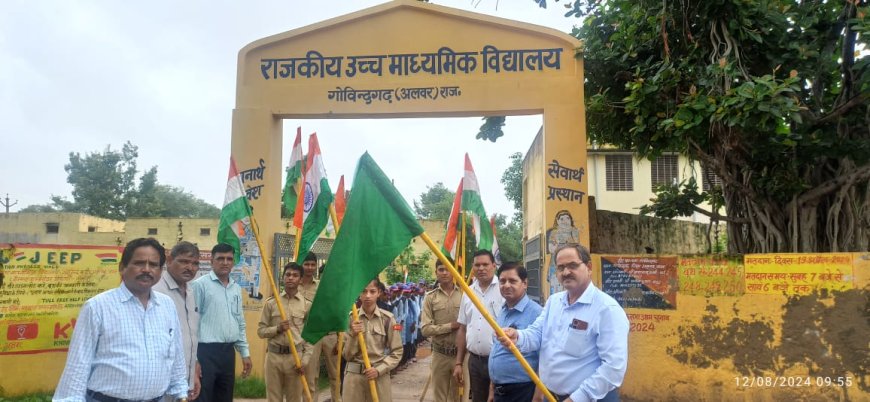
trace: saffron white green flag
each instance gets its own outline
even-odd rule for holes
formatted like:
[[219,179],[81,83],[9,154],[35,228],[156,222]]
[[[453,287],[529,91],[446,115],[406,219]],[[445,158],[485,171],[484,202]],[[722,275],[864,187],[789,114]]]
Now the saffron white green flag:
[[300,264],[326,226],[329,219],[329,206],[335,199],[329,186],[316,133],[310,136],[309,141],[308,156],[303,189],[298,200],[294,218],[294,225],[302,229],[300,241],[299,254],[296,259]]
[[497,237],[496,225],[495,220],[495,213],[490,219],[490,224],[493,235],[492,249],[490,250],[495,258],[495,262],[496,266],[500,267],[503,261],[502,260],[498,244]]
[[301,127],[298,127],[296,137],[291,152],[289,164],[287,170],[287,176],[283,190],[282,203],[284,208],[285,216],[289,219],[293,218],[295,212],[299,190],[302,185],[304,160],[303,162],[303,154],[301,146]]
[[463,185],[463,180],[461,179],[454,198],[447,224],[444,241],[442,243],[442,252],[456,261],[459,243],[459,235],[461,228],[460,218],[461,212],[460,213],[462,199]]
[[217,239],[218,243],[226,243],[230,245],[234,248],[234,252],[235,262],[237,263],[241,255],[241,239],[245,237],[247,231],[250,227],[250,219],[251,211],[241,179],[234,160],[231,156],[230,162],[230,166],[224,202],[219,221]]
[[477,248],[492,251],[493,243],[493,235],[492,228],[488,221],[481,197],[478,182],[469,157],[466,152],[465,159],[462,198],[462,211],[471,213]]

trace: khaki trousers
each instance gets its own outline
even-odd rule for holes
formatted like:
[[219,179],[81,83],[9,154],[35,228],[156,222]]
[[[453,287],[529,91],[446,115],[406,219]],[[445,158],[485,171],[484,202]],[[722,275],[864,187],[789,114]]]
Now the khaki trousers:
[[326,365],[328,373],[331,393],[333,402],[342,402],[341,395],[338,391],[338,385],[336,385],[338,380],[338,369],[336,368],[337,356],[333,352],[337,344],[337,336],[334,332],[324,337],[314,345],[314,349],[308,365],[306,368],[305,373],[313,397],[315,401],[319,401],[319,391],[317,391],[317,384],[320,371],[320,359],[322,355],[326,360]]
[[281,402],[285,401],[285,396],[287,402],[297,402],[302,401],[304,392],[299,376],[294,369],[295,365],[292,354],[278,354],[271,352],[267,352],[265,360],[265,381],[267,392],[267,397],[269,402]]
[[459,386],[452,374],[455,362],[455,357],[447,356],[437,352],[433,352],[431,364],[431,383],[434,395],[435,402],[460,402],[458,390]]
[[[343,401],[348,402],[372,402],[371,393],[369,383],[364,374],[350,373],[345,373],[344,385],[342,393]],[[376,380],[376,385],[379,401],[386,402],[392,401],[391,390],[391,383],[389,373],[379,376]]]

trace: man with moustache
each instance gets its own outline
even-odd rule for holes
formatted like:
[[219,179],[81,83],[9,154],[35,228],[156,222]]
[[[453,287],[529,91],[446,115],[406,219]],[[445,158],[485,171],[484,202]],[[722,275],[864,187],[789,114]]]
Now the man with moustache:
[[457,290],[450,272],[440,260],[436,260],[436,277],[438,286],[427,293],[423,302],[421,322],[422,334],[430,339],[432,351],[431,372],[432,384],[436,402],[459,402],[458,383],[452,376],[454,359],[456,354],[455,340],[457,331],[460,325],[457,321],[462,296],[462,292]]
[[[499,326],[517,329],[524,329],[534,322],[539,315],[542,309],[539,304],[529,299],[526,293],[527,289],[527,270],[517,262],[504,262],[497,271],[500,292],[506,302],[501,306],[497,321]],[[494,342],[488,363],[489,373],[491,380],[490,399],[496,402],[527,402],[532,401],[536,391],[536,386],[511,351],[500,344]],[[533,351],[522,354],[533,370],[537,371],[538,365],[538,351]]]
[[192,282],[200,315],[199,340],[197,355],[201,370],[201,400],[211,402],[232,402],[235,377],[235,350],[240,354],[243,363],[242,378],[246,377],[250,374],[252,365],[246,334],[246,325],[242,308],[242,290],[238,283],[229,277],[235,262],[235,250],[230,244],[220,243],[212,248],[212,272]]
[[123,251],[119,266],[122,283],[119,287],[99,294],[85,302],[76,322],[64,370],[53,397],[54,401],[86,401],[90,402],[143,401],[156,402],[165,394],[185,401],[188,395],[188,371],[182,346],[181,329],[173,302],[168,296],[151,290],[159,279],[165,259],[165,249],[154,239],[139,238],[129,242]]
[[622,383],[627,365],[627,344],[629,329],[629,322],[623,309],[613,298],[598,289],[591,283],[592,273],[590,254],[586,248],[578,244],[566,244],[557,248],[553,255],[558,277],[565,291],[556,293],[548,299],[542,312],[532,325],[523,330],[503,328],[507,337],[498,340],[506,347],[513,341],[523,353],[540,350],[540,376],[543,383],[559,401],[582,402],[601,400],[606,401],[619,401],[618,388]]
[[[160,279],[153,289],[170,297],[175,306],[181,326],[182,342],[185,360],[188,367],[189,399],[193,400],[198,397],[200,390],[200,382],[197,358],[199,315],[192,288],[187,286],[188,282],[194,279],[198,271],[200,254],[197,246],[190,242],[182,241],[172,248],[166,262],[166,267]],[[170,402],[171,398],[167,396],[163,400]]]
[[[467,350],[469,354],[469,371],[470,390],[469,394],[473,402],[487,402],[490,389],[490,380],[488,366],[488,361],[492,347],[494,331],[470,300],[467,295],[463,295],[458,318],[459,327],[456,336],[457,353],[454,362],[454,369],[453,374],[459,384],[463,386],[463,362]],[[476,280],[470,287],[491,316],[495,317],[498,309],[503,305],[505,300],[500,293],[498,283],[494,280],[495,268],[495,260],[493,254],[488,250],[483,249],[474,253],[473,260],[473,269]]]
[[[312,353],[312,347],[300,337],[310,303],[297,291],[303,274],[303,268],[293,261],[285,265],[283,273],[284,289],[279,298],[272,296],[268,298],[264,304],[257,331],[258,337],[269,340],[265,362],[265,379],[268,401],[275,402],[297,402],[302,399],[303,389],[300,379]],[[301,361],[301,366],[297,366],[288,341],[286,331],[290,331],[296,349]],[[287,319],[282,319],[277,303],[280,299]]]

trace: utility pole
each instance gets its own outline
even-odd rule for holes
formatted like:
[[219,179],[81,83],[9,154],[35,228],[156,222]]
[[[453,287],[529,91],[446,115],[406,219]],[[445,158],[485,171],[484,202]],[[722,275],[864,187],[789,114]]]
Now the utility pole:
[[5,214],[9,214],[10,207],[17,205],[18,201],[17,199],[15,202],[10,204],[10,200],[9,195],[7,192],[5,199],[5,203],[4,201],[0,201],[0,205],[1,203],[5,208]]

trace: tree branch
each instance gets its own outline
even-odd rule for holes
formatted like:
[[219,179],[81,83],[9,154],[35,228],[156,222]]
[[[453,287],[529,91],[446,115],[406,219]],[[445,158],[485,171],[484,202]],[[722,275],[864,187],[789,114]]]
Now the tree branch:
[[811,122],[813,126],[816,126],[828,123],[843,115],[855,106],[862,105],[866,99],[866,96],[862,95],[857,95],[853,97],[848,101],[838,106],[833,110],[829,113],[815,121]]
[[870,164],[868,164],[856,169],[848,174],[838,176],[821,184],[818,186],[806,192],[798,198],[798,204],[805,204],[816,200],[836,190],[846,184],[862,181],[870,179]]

